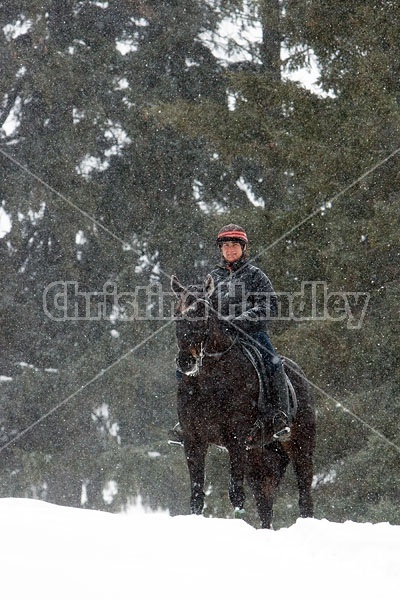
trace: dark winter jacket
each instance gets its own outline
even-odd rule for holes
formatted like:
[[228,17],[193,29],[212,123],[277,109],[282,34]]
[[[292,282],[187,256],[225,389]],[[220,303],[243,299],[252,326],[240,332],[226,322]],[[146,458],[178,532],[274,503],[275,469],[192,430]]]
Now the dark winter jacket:
[[271,283],[269,279],[265,273],[242,257],[232,265],[228,265],[225,261],[210,272],[215,284],[214,307],[221,316],[228,317],[236,325],[249,334],[266,330],[268,321],[271,317],[275,317],[277,313],[277,298]]

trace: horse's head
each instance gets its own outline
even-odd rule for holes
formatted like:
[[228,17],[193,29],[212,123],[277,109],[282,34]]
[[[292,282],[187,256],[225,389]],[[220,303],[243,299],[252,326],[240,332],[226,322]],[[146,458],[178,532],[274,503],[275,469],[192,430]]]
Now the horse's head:
[[208,334],[210,302],[209,300],[214,290],[214,283],[212,277],[208,275],[203,285],[204,286],[192,285],[184,287],[174,275],[171,279],[171,287],[178,300],[175,308],[176,332],[179,349],[179,354],[177,364],[179,369],[188,375],[197,375],[204,355],[205,342]]

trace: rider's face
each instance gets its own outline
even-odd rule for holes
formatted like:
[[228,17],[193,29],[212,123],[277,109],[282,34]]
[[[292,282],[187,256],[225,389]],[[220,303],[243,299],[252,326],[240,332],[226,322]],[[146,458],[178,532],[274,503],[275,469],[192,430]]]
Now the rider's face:
[[242,245],[238,242],[232,241],[222,242],[221,248],[222,254],[224,258],[227,262],[232,263],[240,259],[243,253]]

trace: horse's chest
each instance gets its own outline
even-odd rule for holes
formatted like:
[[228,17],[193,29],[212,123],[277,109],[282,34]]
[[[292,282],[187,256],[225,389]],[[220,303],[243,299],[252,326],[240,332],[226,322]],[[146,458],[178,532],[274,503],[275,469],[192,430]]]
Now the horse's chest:
[[224,359],[226,360],[214,361],[204,376],[209,380],[211,380],[213,385],[221,387],[225,389],[230,388],[236,390],[247,386],[250,390],[254,386],[255,380],[253,376],[251,365],[249,370],[247,361],[240,362]]
[[199,391],[200,395],[207,398],[207,403],[211,405],[218,405],[220,408],[224,406],[232,407],[232,405],[237,406],[242,403],[246,404],[253,403],[258,394],[258,381],[256,377],[252,377],[252,373],[246,372],[238,366],[235,368],[228,364],[221,362],[220,368],[208,372],[204,372],[199,382]]

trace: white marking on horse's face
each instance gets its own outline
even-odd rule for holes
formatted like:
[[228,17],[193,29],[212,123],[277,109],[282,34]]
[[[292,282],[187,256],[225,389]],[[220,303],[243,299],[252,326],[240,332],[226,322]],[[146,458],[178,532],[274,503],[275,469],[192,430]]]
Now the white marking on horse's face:
[[181,314],[184,315],[189,315],[196,312],[198,305],[198,303],[197,302],[193,302],[181,310]]

